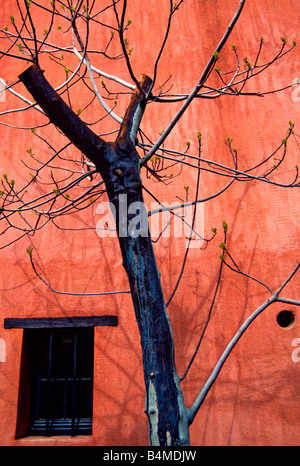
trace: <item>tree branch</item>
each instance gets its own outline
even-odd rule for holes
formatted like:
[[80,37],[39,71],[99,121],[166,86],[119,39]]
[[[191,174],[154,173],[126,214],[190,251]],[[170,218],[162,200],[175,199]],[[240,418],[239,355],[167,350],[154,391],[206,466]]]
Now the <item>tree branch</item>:
[[144,111],[146,106],[148,94],[151,88],[152,83],[152,79],[146,75],[142,75],[139,83],[139,87],[137,88],[135,93],[132,97],[124,117],[117,140],[117,141],[123,137],[130,139],[134,145],[136,144],[137,134]]
[[[239,329],[235,335],[227,346],[201,391],[193,404],[189,410],[189,421],[191,425],[198,411],[212,386],[220,372],[225,362],[235,346],[238,342],[244,333],[257,316],[262,313],[265,309],[275,302],[278,301],[282,301],[278,295],[287,284],[293,277],[296,273],[300,267],[300,261],[287,278],[278,289],[278,290],[250,315]],[[294,304],[299,305],[300,303],[297,301],[290,300]]]
[[52,123],[59,128],[78,149],[82,152],[98,167],[101,160],[101,154],[106,143],[84,124],[84,122],[76,115],[51,86],[44,76],[43,72],[35,65],[32,65],[18,77],[21,81],[47,115]]
[[197,95],[211,71],[214,64],[216,60],[215,56],[215,52],[219,53],[227,41],[240,15],[246,0],[241,0],[237,9],[226,31],[209,60],[197,84],[193,90],[187,98],[182,106],[172,120],[161,136],[141,162],[141,165],[143,165],[148,161],[163,142],[172,130],[191,103]]
[[30,257],[30,260],[33,270],[38,278],[53,292],[57,294],[73,296],[95,296],[104,295],[125,294],[130,294],[129,290],[120,291],[102,292],[84,292],[80,293],[66,292],[56,290],[43,278],[41,276],[37,271],[32,257],[32,249],[28,249],[27,251]]
[[277,302],[280,302],[285,303],[291,305],[295,305],[300,306],[300,301],[287,298],[282,297],[278,297],[277,300]]

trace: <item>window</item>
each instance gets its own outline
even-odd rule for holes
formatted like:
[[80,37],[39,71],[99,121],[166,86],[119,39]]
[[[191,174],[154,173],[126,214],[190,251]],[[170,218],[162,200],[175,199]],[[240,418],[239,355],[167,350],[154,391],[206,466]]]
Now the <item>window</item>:
[[34,435],[88,435],[92,434],[92,416],[93,406],[92,402],[93,386],[93,328],[87,328],[59,329],[24,330],[24,337],[27,348],[27,357],[31,362],[31,379],[28,435]]
[[90,435],[92,431],[93,393],[94,328],[105,326],[118,326],[118,316],[103,315],[99,316],[38,318],[4,318],[4,329],[23,329],[23,344],[22,348],[16,436],[17,439],[29,435],[42,435],[46,436],[57,435]]

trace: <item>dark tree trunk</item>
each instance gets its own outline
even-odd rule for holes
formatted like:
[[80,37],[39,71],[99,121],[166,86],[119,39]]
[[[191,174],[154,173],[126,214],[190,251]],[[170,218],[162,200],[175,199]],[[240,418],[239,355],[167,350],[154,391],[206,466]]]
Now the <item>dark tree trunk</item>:
[[[107,143],[93,133],[65,103],[57,94],[44,77],[40,69],[33,65],[19,77],[34,98],[50,119],[96,166],[105,182],[109,201],[114,205],[116,213],[116,223],[123,262],[129,281],[133,304],[141,338],[146,394],[146,413],[149,419],[150,439],[151,445],[189,445],[188,411],[185,406],[177,372],[175,367],[173,338],[153,249],[143,200],[138,153],[135,148],[135,138],[146,104],[146,96],[151,84],[151,79],[144,76],[140,83],[140,90],[133,95],[118,136],[115,142]],[[140,219],[139,225],[134,223],[138,214]],[[135,209],[128,214],[128,207]]]
[[[111,157],[115,162],[114,175],[106,183],[109,200],[114,204],[116,213],[116,223],[123,260],[123,264],[128,276],[133,304],[140,333],[142,350],[146,391],[146,413],[149,420],[151,445],[189,445],[188,420],[183,398],[175,365],[173,338],[166,308],[148,225],[147,214],[144,205],[142,193],[142,185],[139,173],[139,158],[134,146],[117,140],[117,144],[111,144],[105,149],[115,155]],[[131,223],[138,214],[140,220],[139,231],[132,229]],[[133,206],[135,202],[135,207],[130,215],[126,207]]]

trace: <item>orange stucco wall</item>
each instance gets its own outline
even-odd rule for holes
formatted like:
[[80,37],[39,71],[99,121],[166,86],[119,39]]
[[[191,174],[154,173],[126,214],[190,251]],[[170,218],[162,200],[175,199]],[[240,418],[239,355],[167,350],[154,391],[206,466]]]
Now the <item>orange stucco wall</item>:
[[[0,445],[148,445],[147,421],[144,412],[144,390],[139,336],[129,295],[86,297],[56,295],[40,282],[31,268],[26,248],[33,246],[37,267],[55,289],[73,292],[123,290],[129,289],[115,238],[100,239],[94,231],[98,220],[95,204],[74,218],[65,218],[61,225],[68,228],[89,225],[94,228],[84,233],[58,230],[50,224],[33,237],[22,240],[1,251],[1,289],[0,338],[6,343],[0,359]],[[300,408],[299,404],[300,362],[292,358],[295,340],[300,338],[299,309],[277,303],[256,319],[232,353],[191,427],[191,444],[196,445],[297,445],[300,440]],[[223,195],[206,203],[204,208],[205,234],[209,237],[211,228],[218,227],[219,235],[205,250],[191,249],[182,281],[169,309],[175,342],[178,371],[182,374],[192,354],[206,319],[218,275],[222,221],[229,225],[229,248],[242,269],[276,289],[289,274],[299,259],[299,194],[296,189],[282,189],[257,182],[251,183],[237,182]],[[96,327],[95,332],[95,363],[93,435],[86,437],[29,438],[15,440],[22,340],[22,330],[2,328],[4,319],[11,317],[45,317],[90,316],[104,314],[118,315],[118,327]],[[224,141],[230,135],[238,152],[240,169],[244,169],[259,162],[276,148],[285,135],[289,120],[299,124],[300,94],[295,87],[281,93],[268,95],[263,98],[232,97],[194,102],[166,142],[167,147],[185,151],[187,140],[196,145],[196,131],[203,133],[202,157],[230,164],[230,155]],[[174,22],[167,47],[162,57],[157,84],[163,83],[170,76],[175,92],[189,92],[196,83],[206,62],[226,28],[238,2],[227,1],[191,0],[183,4]],[[226,269],[211,319],[200,353],[183,385],[186,403],[190,406],[232,336],[242,323],[269,295],[264,288]],[[299,1],[261,0],[247,3],[241,17],[220,59],[220,68],[232,67],[234,63],[230,45],[236,44],[242,56],[254,61],[261,35],[265,42],[262,58],[273,57],[281,46],[280,36],[297,41],[300,14]],[[133,20],[128,37],[133,49],[132,62],[136,75],[153,73],[153,62],[162,41],[169,3],[150,0],[145,3],[133,0],[129,4],[128,18]],[[48,148],[32,137],[31,132],[0,126],[1,156],[0,171],[21,184],[29,175],[20,162],[29,146],[45,160]],[[179,274],[185,248],[181,239],[162,238],[155,246],[164,292],[168,299]],[[276,63],[249,85],[249,90],[268,90],[289,85],[299,74],[299,51],[297,47],[292,54]],[[155,141],[180,105],[151,104],[144,117],[143,127]],[[145,181],[160,199],[171,202],[185,195],[184,185],[194,190],[196,174],[187,169],[170,184],[159,186],[150,180]],[[299,151],[293,140],[278,179],[286,181],[293,179]],[[11,59],[2,59],[0,78],[14,82],[27,64]],[[203,172],[200,197],[208,196],[225,184],[225,179]],[[46,56],[41,60],[48,80],[56,86],[65,78]],[[286,330],[278,326],[275,316],[283,309],[291,310],[296,316],[294,328]],[[37,125],[37,120],[23,112],[6,118],[6,122],[30,127]],[[13,0],[4,0],[0,8],[0,26],[6,26],[15,6]],[[299,275],[286,289],[284,296],[299,300]],[[130,80],[123,62],[115,61],[109,71]],[[0,103],[0,110],[21,105],[6,92],[6,101]],[[83,90],[74,97],[74,105],[83,108],[86,97]],[[86,117],[95,121],[102,112],[96,105]],[[107,37],[98,36],[91,39],[93,47],[104,44]],[[98,130],[108,131],[111,124],[106,119]],[[59,136],[50,131],[51,143],[57,144]],[[72,67],[76,60],[66,57],[66,66]],[[58,30],[52,40],[62,40]],[[122,114],[127,102],[116,109]],[[27,95],[20,84],[17,91]],[[97,57],[97,66],[101,67],[101,57]],[[44,28],[41,15],[39,27]]]

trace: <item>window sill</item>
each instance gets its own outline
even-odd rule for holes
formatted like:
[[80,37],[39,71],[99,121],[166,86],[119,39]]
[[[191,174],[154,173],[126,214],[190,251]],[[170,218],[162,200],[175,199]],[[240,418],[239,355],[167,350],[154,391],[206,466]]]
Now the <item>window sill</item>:
[[20,439],[15,440],[15,445],[18,446],[89,446],[93,445],[93,435],[80,435],[72,437],[70,436],[59,436],[53,436],[49,437],[39,436],[27,436]]

